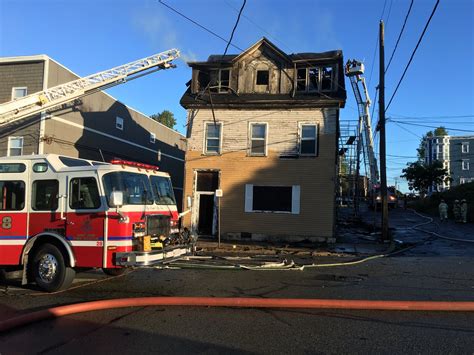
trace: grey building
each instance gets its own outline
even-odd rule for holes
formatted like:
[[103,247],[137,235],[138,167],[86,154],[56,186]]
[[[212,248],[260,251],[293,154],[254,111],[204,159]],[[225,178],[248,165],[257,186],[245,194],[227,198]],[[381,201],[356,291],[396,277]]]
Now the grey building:
[[425,162],[430,164],[436,161],[441,161],[444,168],[450,172],[451,182],[446,182],[438,186],[434,186],[430,191],[440,191],[465,183],[474,182],[474,135],[470,136],[436,136],[427,138],[425,144]]
[[[39,154],[52,153],[101,161],[109,161],[114,158],[118,158],[156,165],[163,171],[170,173],[175,189],[177,201],[182,202],[182,195],[184,168],[184,158],[186,141],[183,135],[151,119],[147,116],[117,100],[105,92],[100,91],[35,116],[16,121],[0,129],[0,156]],[[4,103],[19,97],[34,93],[79,78],[75,73],[46,55],[0,58],[0,103]]]

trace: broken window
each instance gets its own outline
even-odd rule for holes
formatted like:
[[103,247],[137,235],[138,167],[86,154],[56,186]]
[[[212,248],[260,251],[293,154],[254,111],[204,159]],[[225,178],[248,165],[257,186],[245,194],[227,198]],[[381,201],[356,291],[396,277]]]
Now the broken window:
[[269,71],[267,70],[257,70],[256,83],[256,85],[268,85],[269,83]]
[[313,156],[317,154],[317,124],[301,124],[300,139],[300,155],[309,155]]
[[199,86],[199,90],[205,90],[210,84],[210,72],[206,71],[200,70],[198,76]]
[[229,91],[230,83],[230,70],[228,69],[220,69],[219,72],[219,82],[218,84],[219,88],[218,92],[220,93]]
[[306,91],[306,68],[302,68],[297,70],[297,91]]
[[250,145],[250,155],[262,156],[266,155],[266,137],[267,123],[252,123],[250,129],[251,136]]
[[318,91],[319,89],[319,72],[318,68],[308,68],[308,91]]
[[253,203],[252,207],[253,211],[262,211],[285,212],[291,212],[292,208],[292,186],[253,186]]
[[324,91],[332,91],[333,89],[334,71],[332,66],[328,66],[326,67],[322,67],[320,68],[321,74],[321,90]]
[[205,152],[207,154],[220,154],[220,146],[221,128],[221,124],[219,123],[213,124],[215,123],[206,123],[206,127]]

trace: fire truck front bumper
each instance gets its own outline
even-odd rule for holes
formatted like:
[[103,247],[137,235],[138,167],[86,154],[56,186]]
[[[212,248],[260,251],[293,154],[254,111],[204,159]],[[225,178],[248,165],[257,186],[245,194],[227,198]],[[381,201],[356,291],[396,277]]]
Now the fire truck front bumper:
[[115,265],[120,266],[128,267],[135,266],[151,266],[169,263],[180,259],[186,256],[192,255],[194,247],[193,245],[188,245],[184,246],[176,246],[158,250],[154,250],[147,252],[140,251],[124,252],[115,253]]

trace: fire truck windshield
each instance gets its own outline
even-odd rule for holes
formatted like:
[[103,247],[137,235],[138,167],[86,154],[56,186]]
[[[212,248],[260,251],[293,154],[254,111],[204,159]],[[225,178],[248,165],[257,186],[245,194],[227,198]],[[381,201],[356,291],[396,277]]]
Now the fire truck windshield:
[[151,176],[150,178],[153,189],[156,204],[161,205],[175,205],[175,199],[171,182],[169,178],[161,176]]
[[104,184],[107,201],[110,207],[109,199],[112,191],[123,191],[123,205],[136,205],[153,204],[153,194],[149,179],[146,175],[137,173],[127,172],[110,172],[112,173],[105,174],[102,179]]

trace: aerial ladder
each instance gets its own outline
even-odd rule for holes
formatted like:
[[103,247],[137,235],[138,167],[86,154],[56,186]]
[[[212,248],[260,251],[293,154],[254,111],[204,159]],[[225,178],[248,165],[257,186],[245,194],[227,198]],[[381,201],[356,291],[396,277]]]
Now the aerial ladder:
[[374,146],[371,129],[371,122],[370,111],[369,109],[371,104],[365,79],[363,76],[364,72],[364,65],[361,61],[354,60],[346,62],[345,70],[345,74],[350,80],[353,91],[358,105],[359,121],[358,127],[359,137],[358,142],[357,157],[359,157],[362,149],[364,158],[367,160],[369,167],[369,187],[371,191],[378,184],[379,176],[377,162],[374,151]]
[[174,68],[172,61],[178,58],[180,54],[178,49],[172,49],[142,59],[94,74],[52,87],[45,90],[7,102],[0,105],[0,127],[53,108],[72,101],[101,90],[126,82],[162,69]]

